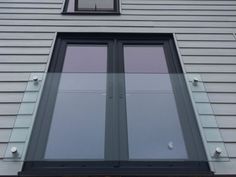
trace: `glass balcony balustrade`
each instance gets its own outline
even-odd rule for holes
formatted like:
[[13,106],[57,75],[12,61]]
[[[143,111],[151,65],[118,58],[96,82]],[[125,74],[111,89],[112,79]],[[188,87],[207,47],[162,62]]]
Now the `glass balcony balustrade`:
[[[209,161],[215,154],[209,154],[204,148],[205,135],[202,129],[202,122],[198,115],[205,114],[211,114],[208,98],[204,87],[200,75],[166,74],[116,73],[31,73],[27,81],[22,102],[19,106],[19,110],[16,116],[15,125],[13,129],[5,155],[4,161],[47,162],[115,162],[132,163],[132,162],[153,164],[163,162],[204,162]],[[198,108],[198,103],[201,103]]]

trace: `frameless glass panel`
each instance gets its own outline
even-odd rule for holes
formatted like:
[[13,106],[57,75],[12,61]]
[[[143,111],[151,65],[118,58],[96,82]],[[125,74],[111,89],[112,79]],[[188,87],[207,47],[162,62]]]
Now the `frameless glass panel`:
[[107,46],[105,45],[89,45],[75,44],[71,44],[67,46],[66,51],[64,64],[63,68],[63,72],[91,72],[95,73],[97,72],[101,72],[105,73],[107,70]]
[[74,74],[70,73],[66,74],[64,73],[61,77],[53,114],[51,126],[46,150],[45,157],[47,159],[78,159],[91,160],[102,159],[104,158],[105,130],[106,88],[106,74]]
[[172,92],[172,87],[169,74],[125,74],[126,82],[126,92],[143,92],[147,91],[154,92],[159,91]]
[[[124,98],[122,89],[122,94],[108,92],[106,95],[106,82],[113,78],[117,81],[124,81],[124,74],[84,73],[47,73],[47,77],[52,79],[45,82],[45,89],[42,95],[42,100],[41,105],[45,105],[45,109],[42,110],[39,115],[43,117],[43,125],[38,127],[38,121],[34,130],[37,130],[30,144],[34,147],[31,152],[40,152],[40,155],[26,157],[25,161],[41,161],[43,156],[47,162],[59,161],[61,162],[80,161],[96,161],[109,162],[113,161],[132,162],[136,161],[143,162],[149,161],[157,162],[162,160],[168,162],[205,161],[204,150],[198,147],[201,142],[195,142],[196,138],[199,138],[198,130],[194,128],[194,120],[191,114],[187,117],[183,116],[182,109],[178,109],[180,104],[183,109],[189,110],[188,104],[191,106],[191,101],[186,103],[184,97],[188,96],[188,92],[184,91],[183,95],[176,95],[176,86],[182,89],[185,84],[183,81],[185,76],[181,74],[129,74],[125,73],[126,79],[126,101]],[[42,79],[44,76],[33,73],[26,89],[24,98],[28,99],[35,100],[35,96],[32,92],[37,92],[42,85]],[[5,158],[22,158],[21,146],[16,145],[19,151],[18,155],[12,154],[10,150],[13,145],[9,145]],[[27,114],[32,115],[32,111],[24,108],[19,110],[18,115],[19,120]],[[192,82],[193,76],[188,76],[188,81],[194,91],[197,95],[200,84],[196,85]],[[12,133],[12,139],[19,134],[17,125],[22,122],[16,120],[14,128],[18,131]],[[58,80],[60,77],[60,84],[55,84],[50,80]],[[33,78],[38,75],[40,81],[33,81]],[[42,138],[38,140],[40,136],[45,136],[42,142]],[[112,103],[118,101],[119,106]],[[180,124],[179,115],[181,115],[181,125]],[[125,108],[127,102],[127,112]],[[117,110],[112,109],[116,106]],[[181,126],[184,128],[182,133]],[[107,86],[111,91],[113,89]]]
[[137,93],[128,92],[126,97],[127,105],[128,126],[129,142],[129,155],[130,159],[138,159],[143,160],[147,159],[153,160],[160,159],[183,159],[187,158],[187,155],[182,134],[177,111],[173,94],[163,91],[158,91],[155,93],[149,93],[145,91],[141,93]]
[[166,62],[165,57],[164,50],[162,46],[148,45],[143,46],[141,45],[136,45],[138,46],[132,45],[124,45],[124,49],[125,67],[125,72],[132,73],[168,73],[167,65]]
[[129,158],[136,160],[146,160],[179,159],[187,159],[187,153],[182,132],[174,95],[171,85],[170,76],[166,74],[161,75],[139,74],[126,74],[126,96],[128,129],[129,151]]
[[96,0],[78,0],[78,9],[81,10],[95,10],[96,4]]

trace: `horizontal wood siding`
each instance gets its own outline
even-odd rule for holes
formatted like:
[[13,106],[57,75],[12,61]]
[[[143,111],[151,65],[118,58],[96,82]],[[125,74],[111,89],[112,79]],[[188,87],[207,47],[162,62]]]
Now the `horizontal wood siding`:
[[[223,155],[230,158],[227,162],[214,162],[215,170],[216,174],[236,174],[236,54],[236,37],[232,34],[236,32],[236,1],[232,0],[121,0],[122,15],[100,16],[91,16],[85,15],[81,16],[61,15],[63,0],[1,0],[0,3],[0,175],[14,175],[21,169],[21,162],[11,162],[7,163],[2,160],[9,155],[9,147],[16,142],[23,153],[24,144],[29,134],[29,127],[32,123],[32,115],[37,97],[38,90],[33,86],[28,86],[28,81],[31,77],[31,73],[42,73],[46,71],[55,34],[55,32],[125,32],[156,33],[175,33],[181,59],[184,65],[185,71],[189,74],[200,74],[201,78],[203,82],[205,91],[200,91],[195,98],[196,104],[200,105],[198,109],[202,124],[209,148],[207,147],[212,155],[216,146],[222,145],[226,150]],[[210,104],[211,111],[206,112],[205,105]],[[30,92],[26,97],[24,93],[27,88]],[[19,120],[19,112],[22,113]]]

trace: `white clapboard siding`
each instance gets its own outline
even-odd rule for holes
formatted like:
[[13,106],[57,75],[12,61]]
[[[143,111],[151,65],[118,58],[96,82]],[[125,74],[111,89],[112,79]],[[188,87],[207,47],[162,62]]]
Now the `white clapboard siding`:
[[159,10],[161,11],[155,10],[146,10],[126,9],[121,11],[127,15],[132,15],[136,14],[141,15],[175,15],[179,15],[196,16],[206,16],[211,15],[216,16],[220,15],[221,16],[231,16],[236,14],[236,12],[232,10],[233,11],[218,11],[220,10],[212,11],[206,11],[198,10],[192,11],[194,10],[188,11],[189,10],[184,11],[178,10],[170,10],[172,11],[166,10]]
[[213,83],[217,82],[220,83],[236,83],[236,79],[235,74],[220,74],[222,73],[218,74],[220,73],[216,74],[212,74],[206,73],[208,74],[201,74],[201,77],[204,82]]
[[1,129],[0,132],[0,142],[3,143],[7,143],[9,141],[11,133],[11,129]]
[[0,159],[2,159],[4,157],[5,151],[7,147],[7,143],[0,143]]
[[0,47],[0,53],[3,54],[11,55],[13,54],[17,55],[18,53],[18,55],[31,54],[45,55],[50,53],[50,48],[46,47],[21,47],[23,48],[17,47],[7,47],[3,46],[5,47]]
[[205,84],[205,88],[207,92],[212,92],[227,93],[232,93],[236,92],[236,83],[205,83],[204,86]]
[[16,9],[60,9],[61,5],[59,4],[44,4],[40,3],[36,4],[35,2],[35,4],[19,3],[10,4],[6,3],[2,3],[1,5],[0,3],[0,8]]
[[236,143],[226,143],[225,145],[228,152],[231,156],[231,157],[236,158],[236,150],[235,152],[236,147]]
[[0,72],[44,72],[46,67],[46,65],[44,64],[0,64]]
[[140,15],[136,15],[116,16],[92,16],[92,17],[87,15],[79,16],[59,16],[56,14],[30,14],[32,15],[24,14],[1,14],[1,19],[4,20],[57,20],[62,22],[67,21],[75,21],[79,20],[84,21],[97,21],[97,17],[100,17],[100,20],[107,21],[157,21],[155,22],[162,21],[166,21],[171,22],[175,21],[176,22],[180,21],[192,22],[196,21],[197,22],[201,21],[210,22],[234,22],[236,21],[235,16],[189,16],[177,15],[179,16],[173,15],[164,16],[156,15],[150,15],[146,16]]
[[197,1],[193,0],[186,0],[188,1],[182,0],[177,1],[173,0],[164,1],[148,0],[143,1],[141,0],[135,0],[137,1],[129,0],[123,0],[122,3],[125,4],[137,4],[135,5],[144,4],[154,5],[157,4],[162,4],[166,5],[168,4],[172,5],[173,4],[177,5],[186,4],[193,5],[191,4],[198,5],[236,5],[235,1],[229,0],[222,1],[212,0]]
[[0,92],[6,92],[6,94],[9,92],[23,92],[25,91],[27,86],[27,82],[0,82]]
[[0,9],[0,14],[23,14],[21,13],[26,14],[45,14],[43,13],[52,14],[56,14],[60,13],[60,9]]
[[111,27],[121,27],[119,26],[128,27],[143,27],[141,26],[151,27],[174,28],[172,27],[179,28],[185,27],[200,28],[218,28],[222,29],[227,28],[231,28],[235,29],[236,27],[236,23],[234,22],[194,22],[172,21],[171,23],[167,21],[114,21],[103,21],[99,20],[93,21],[93,23],[90,22],[92,21],[86,21],[84,20],[79,23],[76,21],[63,21],[63,23],[59,20],[7,20],[0,20],[0,25],[3,26],[28,26],[32,27],[33,26],[40,26],[59,27],[63,26],[74,27],[81,27],[85,26],[85,27],[89,26],[98,27],[104,26]]
[[35,54],[29,55],[20,55],[14,54],[16,55],[0,55],[0,62],[1,64],[14,63],[21,63],[19,64],[26,63],[24,64],[30,63],[28,64],[33,63],[46,63],[48,60],[48,55],[39,55]]
[[211,104],[213,109],[214,114],[219,115],[236,115],[236,104],[226,104],[222,103],[218,104],[213,103]]
[[0,115],[17,115],[19,111],[20,105],[19,103],[13,103],[3,104],[5,103],[1,104],[0,102]]
[[225,142],[229,142],[236,143],[236,130],[234,129],[222,129],[221,132],[223,139]]
[[142,5],[144,4],[136,5],[127,5],[129,4],[125,5],[123,9],[129,9],[146,10],[197,10],[201,9],[203,11],[208,10],[206,11],[213,10],[235,10],[235,5],[233,6],[234,5],[229,6],[221,5],[220,6],[216,5],[206,6],[208,5],[170,5],[159,5],[161,4],[155,5],[155,4],[151,6],[149,5]]
[[198,72],[207,73],[217,73],[215,72],[220,73],[236,73],[236,65],[216,65],[212,64],[210,65],[204,64],[206,65],[200,64],[186,64],[186,70],[187,72],[191,72],[200,73]]
[[181,50],[181,54],[184,56],[194,56],[198,55],[203,56],[235,56],[236,54],[236,50],[234,49],[230,49],[232,48],[228,49],[229,48],[225,49],[222,49],[218,50],[220,49],[205,48],[201,49],[203,48],[198,49],[200,48],[186,48],[183,50]]
[[21,103],[24,95],[23,93],[10,93],[6,94],[4,93],[0,93],[0,104],[3,103]]
[[63,0],[32,0],[34,1],[30,0],[19,0],[21,1],[17,0],[1,0],[2,3],[10,3],[8,4],[12,3],[16,4],[17,3],[41,3],[45,4],[54,3],[62,3]]
[[13,128],[14,127],[15,119],[16,121],[16,116],[0,116],[0,128],[6,128],[4,129],[8,128],[6,129],[10,128]]
[[217,123],[220,128],[235,128],[236,126],[236,116],[216,116]]
[[210,93],[208,94],[209,100],[213,103],[235,103],[236,105],[236,93]]
[[[172,31],[174,29],[178,32],[184,32],[184,30],[179,28],[194,28],[188,30],[196,33],[205,31],[216,32],[216,29],[219,33],[232,31],[236,28],[235,24],[236,6],[234,1],[199,1],[201,0],[193,1],[166,1],[162,0],[154,1],[140,1],[136,0],[126,1],[122,1],[122,16],[100,16],[99,18],[96,16],[92,17],[86,16],[82,17],[74,16],[61,16],[60,14],[62,7],[62,1],[45,2],[33,1],[23,1],[21,0],[17,2],[13,1],[6,2],[1,0],[0,4],[0,13],[2,16],[0,23],[1,26],[0,31],[4,31],[7,29],[15,30],[13,26],[19,26],[17,31],[35,31],[34,26],[43,28],[38,28],[37,32],[42,31],[46,32],[65,31],[78,31],[78,28],[91,26],[96,27],[119,27],[136,28],[151,27],[164,28],[160,32]],[[76,23],[78,19],[81,19],[80,23]],[[50,28],[44,28],[44,26],[52,27]],[[127,32],[133,29],[126,29]],[[193,30],[199,28],[202,30]]]
[[0,47],[20,47],[18,46],[25,47],[36,47],[34,46],[39,47],[50,47],[52,42],[51,40],[0,40]]
[[[215,162],[214,165],[216,174],[236,174],[236,88],[236,39],[233,33],[236,33],[236,0],[121,0],[121,15],[110,15],[106,16],[98,15],[61,15],[63,0],[0,0],[0,159],[4,157],[9,141],[19,144],[23,146],[29,131],[31,116],[34,110],[34,103],[37,97],[37,88],[28,85],[28,81],[32,73],[40,73],[45,72],[49,61],[53,42],[56,32],[104,32],[157,33],[175,33],[177,44],[182,61],[184,65],[184,70],[189,74],[200,74],[204,85],[205,91],[196,94],[196,102],[202,106],[201,112],[201,116],[205,122],[203,126],[208,145],[212,153],[216,145],[226,142],[221,146],[226,148],[227,152],[223,152],[225,156],[229,156],[229,161],[225,162]],[[0,160],[0,175],[4,176],[12,175],[16,175],[21,168],[21,162],[7,163],[2,160]],[[206,112],[210,115],[204,115],[204,106],[209,102],[213,112]],[[20,107],[23,108],[21,118],[17,117]],[[28,96],[24,96],[26,88],[31,91]],[[215,121],[213,128],[208,123]],[[208,93],[207,98],[203,99],[202,95],[206,96]],[[13,131],[14,137],[10,136]]]
[[184,56],[182,57],[184,62],[184,63],[189,64],[224,64],[222,65],[231,64],[236,64],[236,56]]
[[203,41],[205,42],[199,41],[179,41],[178,44],[180,48],[207,48],[205,47],[210,48],[217,48],[221,49],[225,48],[228,49],[226,48],[232,49],[230,48],[236,49],[236,46],[235,41],[229,42],[231,41],[214,41],[209,42]]
[[176,36],[176,37],[179,42],[178,41],[178,45],[180,41],[197,41],[195,42],[202,41],[223,41],[221,42],[228,41],[235,41],[235,39],[233,35],[231,34],[210,34],[212,35],[206,34],[180,34]]
[[105,32],[116,32],[118,31],[124,33],[154,33],[183,33],[181,32],[188,33],[231,33],[235,31],[235,28],[225,28],[223,29],[215,27],[205,27],[207,28],[197,27],[192,28],[184,27],[167,27],[159,26],[161,27],[155,26],[149,26],[145,27],[139,26],[114,26],[116,27],[110,26],[101,26],[95,25],[91,22],[92,23],[88,26],[76,26],[78,27],[72,26],[50,26],[46,28],[44,27],[46,26],[17,26],[17,28],[14,26],[0,26],[0,33],[1,31],[6,32],[6,31],[17,32],[37,32],[39,31],[48,33],[49,32],[56,32],[54,31],[61,32],[91,32],[98,32],[96,31]]
[[27,82],[29,80],[30,74],[31,73],[11,73],[7,72],[9,73],[0,73],[0,82],[11,82],[16,81],[20,82],[18,81],[23,81]]
[[[25,32],[21,33],[7,33],[1,32],[0,35],[0,39],[3,40],[7,39],[8,40],[19,40],[17,39],[22,40],[52,40],[54,35],[52,34],[54,33],[23,33]],[[18,14],[17,16],[19,16]]]

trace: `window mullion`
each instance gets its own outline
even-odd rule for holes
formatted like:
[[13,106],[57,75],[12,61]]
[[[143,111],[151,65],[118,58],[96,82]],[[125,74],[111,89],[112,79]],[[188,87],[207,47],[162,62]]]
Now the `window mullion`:
[[128,136],[127,121],[126,102],[125,80],[125,75],[124,66],[123,43],[120,41],[118,41],[117,44],[117,55],[116,53],[118,64],[117,63],[118,69],[118,80],[117,80],[119,92],[118,95],[119,99],[118,102],[119,128],[119,148],[120,160],[123,161],[129,160],[128,145]]
[[107,90],[107,94],[106,117],[106,121],[105,150],[105,160],[112,161],[118,161],[119,159],[119,129],[118,112],[119,112],[117,103],[119,90],[118,89],[117,81],[116,64],[117,60],[116,59],[116,42],[114,39],[113,41],[109,43],[108,60],[108,65],[107,84],[108,82]]

